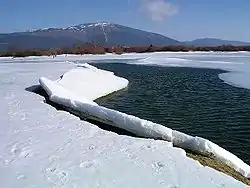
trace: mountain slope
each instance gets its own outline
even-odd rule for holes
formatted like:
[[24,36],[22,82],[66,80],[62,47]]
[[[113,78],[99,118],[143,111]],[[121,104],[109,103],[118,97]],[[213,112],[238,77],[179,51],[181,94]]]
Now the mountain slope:
[[199,46],[217,46],[226,45],[241,46],[250,45],[250,42],[234,41],[224,40],[213,38],[201,38],[203,39],[198,39],[191,41],[184,42],[188,45]]
[[24,49],[37,48],[54,48],[69,47],[81,44],[90,43],[107,46],[115,46],[119,45],[128,46],[139,46],[150,45],[150,44],[159,46],[160,45],[175,45],[182,44],[178,41],[159,34],[144,31],[137,29],[116,24],[107,22],[101,22],[99,23],[90,23],[82,24],[65,28],[55,28],[41,29],[33,31],[27,32],[7,34],[0,34],[0,49],[4,48],[7,49],[13,47]]
[[74,44],[81,43],[81,41],[67,37],[55,37],[37,36],[31,35],[27,33],[18,33],[14,34],[8,34],[0,35],[0,51],[6,51],[10,49],[17,49],[15,50],[24,49],[33,49],[33,48],[37,49],[42,48],[42,49],[53,48],[59,48],[64,47],[71,46]]

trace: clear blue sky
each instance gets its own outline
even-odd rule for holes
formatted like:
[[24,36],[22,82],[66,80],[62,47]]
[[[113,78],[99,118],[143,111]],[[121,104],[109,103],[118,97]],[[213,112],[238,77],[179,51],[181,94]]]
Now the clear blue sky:
[[34,29],[52,27],[64,27],[82,23],[102,21],[104,20],[145,30],[156,32],[180,40],[189,40],[197,38],[209,37],[213,37],[225,39],[236,40],[250,41],[250,0],[44,0],[40,1],[36,0],[2,0],[0,3],[0,33],[23,31]]

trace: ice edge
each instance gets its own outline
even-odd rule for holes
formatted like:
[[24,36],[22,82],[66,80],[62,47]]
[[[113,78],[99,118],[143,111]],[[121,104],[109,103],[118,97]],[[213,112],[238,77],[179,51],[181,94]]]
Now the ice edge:
[[[58,81],[55,82],[43,77],[42,76],[39,80],[41,86],[45,90],[49,97],[51,101],[75,111],[79,111],[81,114],[85,114],[88,118],[96,120],[125,130],[133,133],[139,136],[156,139],[160,139],[171,142],[176,146],[181,148],[186,149],[204,154],[212,154],[218,159],[234,169],[240,173],[245,177],[250,178],[250,166],[245,163],[235,155],[226,150],[212,142],[206,139],[199,137],[194,137],[178,131],[173,130],[162,125],[158,124],[130,115],[114,110],[103,107],[98,105],[92,100],[87,99],[84,97],[70,91],[66,88],[59,84],[58,85]],[[123,88],[127,86],[129,82],[125,79],[116,76],[110,72],[101,70],[85,63],[82,67],[83,67],[89,71],[112,76],[116,79],[122,79],[124,82],[124,84],[116,89],[110,90],[109,93],[105,93],[103,96]]]

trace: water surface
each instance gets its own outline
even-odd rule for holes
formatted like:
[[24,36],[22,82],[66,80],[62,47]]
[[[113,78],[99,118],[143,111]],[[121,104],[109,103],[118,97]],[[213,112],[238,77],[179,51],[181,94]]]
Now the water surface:
[[123,91],[98,101],[100,105],[143,118],[183,132],[195,136],[200,136],[208,139],[218,144],[238,156],[250,165],[250,90],[235,87],[225,84],[217,75],[224,72],[220,70],[208,69],[161,67],[155,66],[132,65],[117,63],[104,64],[95,64],[97,67],[115,72],[116,75],[126,78],[130,81],[129,87]]

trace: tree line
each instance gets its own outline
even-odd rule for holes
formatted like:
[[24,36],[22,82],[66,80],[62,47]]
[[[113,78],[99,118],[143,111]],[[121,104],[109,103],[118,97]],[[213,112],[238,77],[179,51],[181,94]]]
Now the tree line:
[[183,46],[185,45],[171,46],[152,46],[154,45],[146,46],[129,47],[125,46],[107,47],[106,47],[95,45],[82,45],[84,46],[80,46],[69,48],[47,49],[40,49],[18,50],[10,50],[6,52],[0,52],[0,57],[16,57],[39,56],[54,56],[64,54],[75,54],[79,55],[90,54],[98,54],[113,53],[117,54],[130,53],[137,53],[160,52],[182,52],[199,51],[203,51],[210,52],[208,51],[221,52],[229,52],[246,51],[250,51],[250,46],[239,46],[225,45],[212,47],[206,46],[208,47]]

